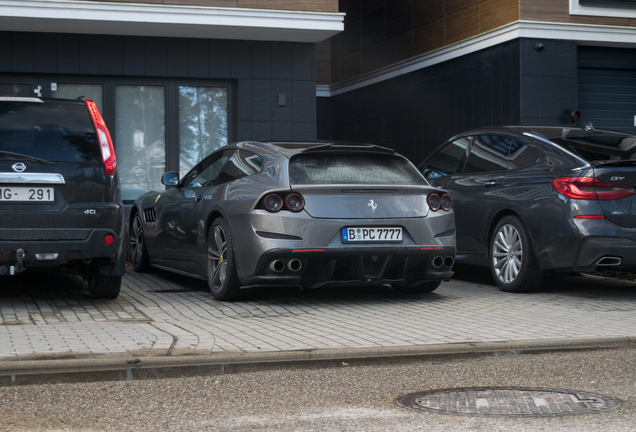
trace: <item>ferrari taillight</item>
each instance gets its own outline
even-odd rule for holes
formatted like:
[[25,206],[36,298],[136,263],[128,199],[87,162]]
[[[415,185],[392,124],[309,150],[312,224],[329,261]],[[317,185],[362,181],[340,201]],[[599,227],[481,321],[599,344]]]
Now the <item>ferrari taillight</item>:
[[432,211],[437,211],[441,209],[445,211],[449,211],[452,206],[452,200],[449,194],[445,193],[441,194],[435,192],[431,192],[427,197],[427,203],[429,207]]

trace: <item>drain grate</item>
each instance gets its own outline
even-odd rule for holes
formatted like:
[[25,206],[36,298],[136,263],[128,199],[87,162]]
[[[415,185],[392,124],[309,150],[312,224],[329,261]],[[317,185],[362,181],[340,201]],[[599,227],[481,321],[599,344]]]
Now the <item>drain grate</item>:
[[463,388],[434,390],[409,394],[397,399],[396,403],[401,407],[435,413],[466,416],[523,417],[555,417],[586,414],[615,409],[621,405],[619,400],[605,395],[582,391],[540,388],[495,387],[491,388],[483,387],[479,388]]

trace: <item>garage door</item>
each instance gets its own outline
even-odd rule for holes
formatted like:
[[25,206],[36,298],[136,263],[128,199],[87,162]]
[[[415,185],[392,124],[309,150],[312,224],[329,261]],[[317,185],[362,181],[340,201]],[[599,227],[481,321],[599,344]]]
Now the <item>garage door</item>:
[[579,47],[578,70],[578,109],[581,114],[581,122],[591,121],[597,129],[604,129],[615,130],[630,133],[636,133],[636,127],[634,127],[636,112],[636,50],[583,47]]

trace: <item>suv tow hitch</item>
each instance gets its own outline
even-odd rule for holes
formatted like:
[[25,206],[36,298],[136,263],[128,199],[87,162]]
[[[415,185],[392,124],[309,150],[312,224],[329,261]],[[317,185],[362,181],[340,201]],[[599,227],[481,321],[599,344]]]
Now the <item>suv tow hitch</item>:
[[24,271],[23,265],[23,261],[25,254],[21,248],[16,251],[16,261],[15,265],[6,265],[0,266],[0,276],[11,276],[16,275]]

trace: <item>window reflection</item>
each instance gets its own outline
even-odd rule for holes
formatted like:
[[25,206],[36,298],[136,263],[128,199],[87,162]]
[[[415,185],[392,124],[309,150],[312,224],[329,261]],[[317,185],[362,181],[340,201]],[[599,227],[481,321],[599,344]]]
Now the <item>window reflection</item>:
[[116,149],[118,169],[122,186],[129,188],[138,188],[146,190],[164,190],[161,179],[165,171],[165,90],[163,86],[134,86],[118,85],[116,89]]
[[69,84],[57,83],[57,90],[52,92],[53,97],[65,99],[76,99],[81,96],[94,102],[103,116],[103,94],[102,85],[96,84]]
[[228,88],[216,87],[203,87],[179,86],[179,124],[180,146],[180,170],[181,174],[188,172],[191,168],[210,154],[228,143]]

